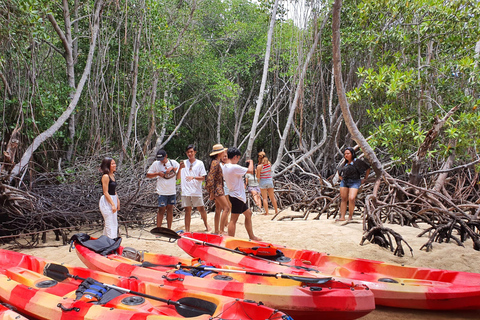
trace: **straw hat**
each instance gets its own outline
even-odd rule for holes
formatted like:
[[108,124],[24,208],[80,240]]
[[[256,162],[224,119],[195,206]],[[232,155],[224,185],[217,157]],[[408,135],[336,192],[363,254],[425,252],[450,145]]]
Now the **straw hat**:
[[210,156],[212,156],[218,154],[227,150],[229,148],[224,148],[222,144],[217,144],[212,147],[212,153],[211,151]]

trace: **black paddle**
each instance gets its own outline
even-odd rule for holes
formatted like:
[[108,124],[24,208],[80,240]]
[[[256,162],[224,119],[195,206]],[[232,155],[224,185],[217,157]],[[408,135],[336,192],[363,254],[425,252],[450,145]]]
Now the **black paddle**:
[[332,277],[317,278],[291,275],[279,273],[266,273],[247,271],[243,270],[229,269],[225,269],[206,266],[188,266],[179,264],[175,265],[164,265],[154,264],[147,261],[142,262],[144,263],[136,266],[147,267],[158,267],[156,266],[165,267],[170,267],[180,269],[194,269],[208,271],[228,273],[238,273],[251,275],[280,278],[287,279],[306,283],[319,284],[326,283],[332,279]]
[[280,262],[264,258],[251,254],[221,246],[196,239],[185,236],[182,236],[170,229],[162,227],[155,227],[149,232],[157,236],[161,236],[170,238],[177,239],[183,238],[207,246],[209,246],[228,251],[233,253],[240,254],[264,261],[273,263],[284,266],[292,267],[298,269],[302,269],[308,271],[313,271],[318,273],[319,271],[315,269],[306,267],[284,264]]
[[[118,290],[122,292],[129,293],[151,299],[167,303],[167,305],[174,305],[179,314],[184,317],[195,317],[206,314],[213,315],[217,307],[214,303],[201,299],[189,297],[182,298],[177,301],[168,299],[165,299],[150,295],[134,291],[113,285],[101,283],[106,287]],[[48,263],[45,267],[43,272],[45,276],[47,276],[59,282],[66,280],[68,278],[85,281],[86,279],[78,276],[70,274],[68,268],[59,264]]]

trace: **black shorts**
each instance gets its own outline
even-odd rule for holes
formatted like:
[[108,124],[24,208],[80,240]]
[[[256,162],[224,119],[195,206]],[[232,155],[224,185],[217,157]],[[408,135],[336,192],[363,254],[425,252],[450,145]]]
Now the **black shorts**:
[[248,210],[249,209],[246,203],[239,199],[238,198],[229,196],[229,199],[232,205],[231,212],[233,214],[241,214]]

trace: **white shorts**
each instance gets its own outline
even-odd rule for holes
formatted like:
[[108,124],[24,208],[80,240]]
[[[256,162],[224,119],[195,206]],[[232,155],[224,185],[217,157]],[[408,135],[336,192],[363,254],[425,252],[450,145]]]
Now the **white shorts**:
[[200,196],[182,196],[182,206],[185,207],[195,207],[195,208],[204,206],[204,202],[202,197]]

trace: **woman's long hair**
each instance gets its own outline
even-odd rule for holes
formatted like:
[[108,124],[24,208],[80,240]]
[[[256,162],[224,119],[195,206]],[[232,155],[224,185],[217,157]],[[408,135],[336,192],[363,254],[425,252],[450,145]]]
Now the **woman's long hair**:
[[101,172],[104,174],[110,174],[110,169],[111,163],[113,159],[110,157],[105,157],[102,161],[100,168]]
[[356,158],[356,154],[354,149],[351,147],[347,147],[346,149],[345,147],[344,154],[346,150],[349,150],[352,156],[352,160]]
[[258,153],[258,157],[259,159],[258,163],[263,165],[266,164],[270,164],[270,163],[267,157],[266,158],[266,153],[263,151],[262,151]]

